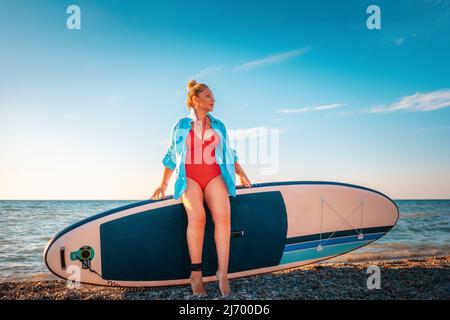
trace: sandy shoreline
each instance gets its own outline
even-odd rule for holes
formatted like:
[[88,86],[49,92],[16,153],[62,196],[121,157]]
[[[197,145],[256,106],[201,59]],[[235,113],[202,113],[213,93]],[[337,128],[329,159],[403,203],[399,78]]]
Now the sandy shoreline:
[[[306,266],[288,270],[231,280],[230,282],[233,293],[229,300],[280,299],[450,299],[450,256],[436,256],[418,259],[410,259],[357,263],[328,263]],[[78,289],[70,289],[66,286],[66,282],[61,280],[41,281],[0,282],[0,300],[33,299],[93,299],[134,300],[149,299],[153,300],[168,299],[180,300],[199,299],[191,296],[190,286],[149,288],[141,289],[112,288],[87,285],[83,285]],[[371,274],[367,273],[367,268],[371,265],[379,266],[381,273],[381,289],[367,290],[367,279]],[[209,295],[206,299],[219,299],[219,293],[216,281],[205,285]]]

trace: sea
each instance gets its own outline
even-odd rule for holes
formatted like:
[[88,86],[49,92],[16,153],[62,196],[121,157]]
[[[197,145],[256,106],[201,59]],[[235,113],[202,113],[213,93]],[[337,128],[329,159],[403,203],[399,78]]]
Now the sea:
[[[64,228],[78,221],[101,212],[128,204],[138,202],[138,200],[53,200],[0,200],[0,282],[11,281],[38,281],[56,279],[47,269],[43,260],[43,253],[46,245],[51,238]],[[324,262],[356,262],[377,261],[406,258],[418,258],[430,256],[450,255],[450,199],[448,200],[394,200],[400,211],[400,218],[396,226],[383,237],[367,246]]]

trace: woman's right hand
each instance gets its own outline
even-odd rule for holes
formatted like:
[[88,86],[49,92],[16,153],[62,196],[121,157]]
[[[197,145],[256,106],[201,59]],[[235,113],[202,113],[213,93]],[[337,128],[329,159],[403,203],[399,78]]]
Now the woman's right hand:
[[167,183],[161,183],[161,185],[156,189],[151,198],[152,200],[156,200],[162,198],[164,198],[165,194],[165,190],[167,189]]

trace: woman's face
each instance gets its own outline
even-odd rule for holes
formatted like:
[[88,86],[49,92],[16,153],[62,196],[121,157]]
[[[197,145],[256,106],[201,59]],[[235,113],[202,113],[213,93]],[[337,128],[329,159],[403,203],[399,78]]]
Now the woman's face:
[[206,89],[199,93],[198,97],[194,96],[193,101],[194,99],[194,103],[196,103],[197,108],[207,112],[209,112],[213,110],[215,101],[212,91],[208,89]]

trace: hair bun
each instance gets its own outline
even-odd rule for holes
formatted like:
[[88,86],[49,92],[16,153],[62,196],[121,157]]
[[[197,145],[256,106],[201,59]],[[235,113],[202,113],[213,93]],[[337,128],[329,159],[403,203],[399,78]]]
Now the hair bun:
[[187,89],[189,90],[197,84],[198,83],[194,80],[190,80],[187,85]]

